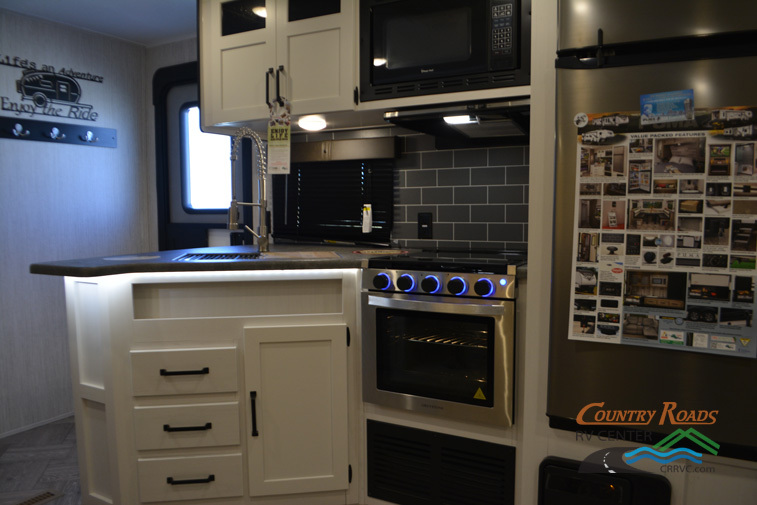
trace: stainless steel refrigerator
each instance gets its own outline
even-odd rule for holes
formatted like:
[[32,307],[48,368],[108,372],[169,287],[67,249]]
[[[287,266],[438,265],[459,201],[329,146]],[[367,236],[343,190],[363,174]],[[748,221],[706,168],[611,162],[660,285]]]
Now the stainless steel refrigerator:
[[[751,131],[733,134],[722,144],[741,147],[740,161],[728,150],[719,159],[710,141],[701,161],[705,164],[691,174],[682,174],[671,157],[665,160],[664,172],[652,172],[652,187],[642,186],[650,195],[630,195],[616,200],[639,208],[622,208],[627,224],[620,232],[597,225],[598,249],[588,255],[584,246],[592,242],[574,214],[581,199],[579,189],[581,156],[578,152],[580,142],[601,144],[602,138],[579,137],[582,114],[621,115],[628,112],[641,114],[642,96],[692,89],[694,110],[736,106],[757,108],[757,2],[696,0],[686,2],[581,0],[559,1],[559,37],[557,59],[557,144],[552,303],[547,415],[553,428],[586,431],[608,429],[606,425],[587,426],[578,423],[580,410],[592,403],[605,402],[605,409],[657,409],[658,417],[666,402],[676,402],[677,409],[717,411],[716,422],[706,425],[692,424],[720,444],[719,455],[757,461],[757,358],[679,348],[692,344],[684,340],[679,347],[662,345],[662,330],[651,327],[649,337],[639,333],[642,346],[607,342],[632,329],[624,314],[634,312],[653,323],[663,325],[679,324],[684,338],[691,333],[710,334],[702,346],[715,345],[715,334],[731,332],[724,315],[731,313],[730,305],[747,306],[735,300],[735,287],[731,285],[728,300],[695,302],[698,293],[691,272],[754,279],[754,270],[735,270],[734,263],[703,265],[704,258],[715,263],[717,257],[736,258],[729,241],[723,247],[698,245],[709,236],[705,224],[720,226],[723,219],[690,203],[700,201],[714,212],[717,201],[733,204],[736,185],[752,188],[745,180],[749,164],[754,165],[754,136]],[[630,296],[628,276],[601,292],[602,270],[587,273],[580,260],[610,258],[618,248],[627,255],[645,247],[644,240],[672,239],[671,244],[651,244],[646,252],[656,251],[654,266],[646,270],[664,274],[644,279],[665,277],[665,272],[681,271],[686,275],[679,300],[658,295]],[[652,434],[654,441],[665,437],[677,426],[655,420],[651,424],[618,427]],[[638,188],[638,174],[628,177],[636,146],[624,160],[626,176],[607,180]],[[713,171],[727,154],[734,165],[731,179]],[[635,222],[640,226],[668,226],[668,233],[630,233]],[[622,271],[644,270],[644,255],[618,266]],[[736,235],[748,216],[735,216],[728,211],[730,232]],[[741,323],[742,342],[748,342],[753,332],[751,319]],[[719,200],[708,200],[705,187],[714,191],[731,191]],[[665,146],[650,142],[650,165]],[[597,336],[596,340],[576,338],[572,326]],[[601,249],[604,232],[621,243]],[[577,297],[577,270],[588,278]],[[708,316],[707,308],[715,309],[715,323],[691,318]],[[662,201],[662,208],[645,210],[645,201]],[[660,312],[658,304],[670,299],[677,304]],[[651,132],[660,125],[641,126],[637,117],[637,130]],[[750,261],[755,252],[748,249],[737,257]],[[684,261],[687,257],[699,265],[686,270]],[[645,300],[650,306],[632,307],[628,305]],[[585,240],[576,259],[576,241]],[[725,132],[729,124],[711,124]],[[599,333],[599,327],[609,328],[607,335]],[[663,281],[671,292],[672,279]],[[693,307],[703,308],[701,315]]]

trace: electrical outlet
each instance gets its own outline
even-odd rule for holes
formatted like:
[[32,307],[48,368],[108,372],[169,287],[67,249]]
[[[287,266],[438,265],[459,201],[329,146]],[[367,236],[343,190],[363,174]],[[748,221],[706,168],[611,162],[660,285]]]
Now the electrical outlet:
[[431,239],[433,236],[433,217],[432,213],[418,213],[418,239]]

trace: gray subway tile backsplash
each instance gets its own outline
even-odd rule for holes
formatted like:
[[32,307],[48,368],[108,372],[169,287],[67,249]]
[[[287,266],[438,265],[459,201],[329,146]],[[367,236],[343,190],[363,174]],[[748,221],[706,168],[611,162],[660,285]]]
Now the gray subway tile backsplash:
[[440,205],[448,205],[454,203],[454,187],[424,187],[422,190],[422,204],[425,205],[433,204]]
[[460,150],[454,150],[454,167],[485,167],[488,163],[488,153],[486,149],[464,149]]
[[435,151],[423,152],[421,155],[421,168],[427,169],[430,168],[448,168],[453,167],[454,154],[454,150],[444,150],[442,151]]
[[399,204],[401,206],[413,205],[417,205],[422,203],[421,198],[421,188],[417,187],[411,188],[404,187],[400,187],[396,195],[397,199],[395,205]]
[[468,186],[471,182],[471,169],[467,168],[455,168],[451,169],[437,169],[437,182],[438,186]]
[[525,197],[528,193],[528,186],[514,185],[510,186],[498,185],[496,186],[488,186],[488,203],[493,204],[517,204],[525,202]]
[[436,172],[435,170],[409,169],[405,171],[406,187],[435,187],[437,183]]
[[498,223],[492,223],[488,225],[488,239],[495,241],[503,241],[509,244],[513,244],[520,243],[525,241],[524,228],[524,224]]
[[489,164],[493,166],[499,166],[520,165],[527,164],[526,159],[528,148],[528,146],[518,147],[489,148]]
[[[489,249],[525,248],[527,239],[528,197],[528,146],[499,147],[445,150],[435,150],[433,136],[419,134],[403,135],[399,144],[402,150],[397,162],[398,173],[395,209],[395,223],[392,235],[393,241],[404,247],[445,247]],[[417,216],[419,212],[430,212],[433,217],[433,239],[417,239]]]
[[[436,150],[434,136],[413,133],[406,129],[391,127],[363,131],[308,134],[300,140],[350,139],[366,137],[397,136],[400,152],[396,160],[393,242],[408,248],[434,247],[443,248],[507,249],[526,247],[528,227],[529,146],[519,146]],[[418,234],[417,215],[421,212],[430,212],[433,217],[433,238],[420,240]]]
[[509,185],[517,185],[519,184],[524,185],[529,183],[529,167],[524,165],[525,166],[516,166],[506,167],[506,178],[505,183]]
[[483,204],[487,203],[488,195],[488,191],[486,186],[473,186],[465,187],[459,186],[454,188],[454,204]]
[[471,171],[471,185],[501,185],[505,184],[505,167],[498,166],[496,167],[481,167]]
[[509,223],[517,223],[515,222],[528,223],[528,205],[507,205],[507,211],[505,221]]
[[471,210],[469,205],[440,205],[438,208],[437,220],[440,222],[450,223],[463,222],[471,222]]
[[460,240],[475,241],[484,241],[488,240],[487,229],[487,225],[483,223],[455,223],[454,228],[455,238]]
[[[471,211],[470,216],[472,222],[494,222],[501,223],[505,221],[505,206],[501,205],[471,205]],[[508,208],[508,217],[509,215],[509,206]]]

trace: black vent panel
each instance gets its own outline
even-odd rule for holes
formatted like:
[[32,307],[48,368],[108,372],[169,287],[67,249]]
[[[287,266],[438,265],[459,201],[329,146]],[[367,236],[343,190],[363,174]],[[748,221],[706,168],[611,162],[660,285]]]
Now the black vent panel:
[[367,424],[368,464],[368,496],[402,505],[509,505],[514,503],[515,447],[507,446],[369,420]]

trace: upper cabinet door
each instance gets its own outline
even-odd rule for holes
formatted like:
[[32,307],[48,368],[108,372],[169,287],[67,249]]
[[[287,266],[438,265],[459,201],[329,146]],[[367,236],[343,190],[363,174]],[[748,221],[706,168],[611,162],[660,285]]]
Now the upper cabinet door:
[[315,2],[311,0],[286,0],[278,2],[277,51],[277,64],[284,66],[282,78],[282,94],[292,103],[292,115],[297,116],[306,114],[347,110],[354,107],[353,90],[355,85],[356,37],[356,2],[352,0],[327,0]]
[[328,0],[314,2],[310,0],[200,0],[200,14],[199,23],[202,125],[207,126],[234,125],[268,118],[269,110],[266,100],[275,100],[278,92],[291,103],[293,116],[353,109],[356,57],[356,1]]
[[272,98],[275,85],[267,69],[276,67],[276,14],[275,3],[271,0],[201,0],[199,7],[199,28],[202,126],[208,126],[266,117],[269,109],[266,100],[266,85],[268,79]]

